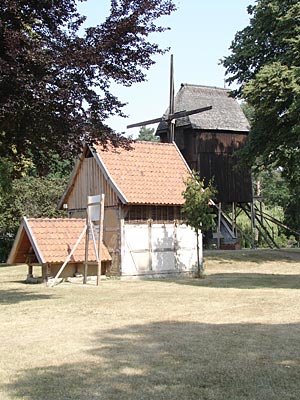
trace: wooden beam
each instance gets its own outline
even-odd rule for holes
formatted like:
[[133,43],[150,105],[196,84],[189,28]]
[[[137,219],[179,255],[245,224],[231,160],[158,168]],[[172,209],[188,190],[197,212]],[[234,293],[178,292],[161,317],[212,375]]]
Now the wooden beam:
[[77,248],[79,244],[86,232],[87,228],[86,224],[76,243],[63,264],[52,281],[50,286],[54,286],[56,282],[56,281],[71,258]]
[[140,122],[128,125],[127,128],[139,127],[161,122],[165,120],[163,117],[158,117],[160,118],[155,118],[153,119]]
[[100,210],[99,225],[98,248],[98,255],[97,274],[97,286],[101,285],[100,284],[101,276],[101,250],[103,239],[103,234],[104,214],[104,200],[105,196],[103,193],[101,196]]
[[221,225],[222,209],[222,204],[223,203],[219,202],[218,209],[218,222],[217,231],[218,235],[217,240],[217,248],[220,249],[221,241]]

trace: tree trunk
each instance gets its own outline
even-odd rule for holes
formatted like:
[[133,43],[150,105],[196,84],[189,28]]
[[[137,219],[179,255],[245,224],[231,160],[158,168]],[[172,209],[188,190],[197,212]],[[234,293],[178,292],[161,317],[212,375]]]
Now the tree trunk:
[[203,270],[202,259],[200,259],[199,250],[199,230],[196,231],[197,245],[197,278],[201,278],[202,276]]

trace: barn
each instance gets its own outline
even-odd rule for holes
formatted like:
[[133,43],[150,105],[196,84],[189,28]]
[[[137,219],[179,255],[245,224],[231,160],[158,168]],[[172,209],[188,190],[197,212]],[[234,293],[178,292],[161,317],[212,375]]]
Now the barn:
[[105,147],[98,146],[92,147],[86,146],[76,164],[67,187],[59,205],[61,209],[67,209],[70,217],[75,218],[85,217],[88,196],[100,194],[105,194],[103,239],[111,257],[111,264],[107,274],[125,277],[166,276],[171,275],[191,275],[196,271],[197,253],[196,237],[193,230],[182,223],[181,208],[184,201],[182,193],[185,188],[184,180],[188,177],[191,172],[175,143],[133,142],[129,151],[123,148],[115,148],[109,145]]

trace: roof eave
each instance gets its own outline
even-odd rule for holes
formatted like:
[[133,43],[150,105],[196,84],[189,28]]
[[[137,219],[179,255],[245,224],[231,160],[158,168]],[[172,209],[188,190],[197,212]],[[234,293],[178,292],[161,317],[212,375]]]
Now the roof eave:
[[23,217],[22,220],[24,227],[29,239],[37,258],[39,263],[43,264],[47,263],[46,262],[40,249],[38,245],[34,235],[28,221],[26,217]]
[[128,202],[127,205],[130,206],[181,206],[179,207],[183,206],[184,202],[180,203],[175,203],[157,202]]
[[96,162],[104,176],[107,182],[110,184],[112,188],[115,192],[120,200],[123,204],[128,204],[128,200],[117,185],[112,177],[108,171],[101,157],[97,151],[91,146],[89,146],[89,148],[93,155],[96,161]]
[[31,245],[40,264],[45,264],[45,260],[37,244],[37,242],[34,236],[27,219],[26,217],[22,217],[22,220],[16,236],[12,248],[8,257],[7,261],[8,265],[13,263],[13,258],[17,250],[21,237],[23,231],[24,229],[29,239]]
[[242,129],[236,130],[238,129],[220,128],[208,128],[196,126],[195,124],[191,124],[191,127],[195,130],[209,132],[223,132],[233,134],[249,134],[250,130],[251,129]]

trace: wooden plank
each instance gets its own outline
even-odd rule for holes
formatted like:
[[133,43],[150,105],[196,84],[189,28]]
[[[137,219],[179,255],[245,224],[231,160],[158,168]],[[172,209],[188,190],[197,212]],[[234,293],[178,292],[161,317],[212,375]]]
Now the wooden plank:
[[103,233],[104,213],[104,194],[102,194],[101,197],[100,209],[99,226],[98,248],[98,256],[97,275],[97,286],[101,285],[100,284],[101,276],[101,247],[103,240]]

